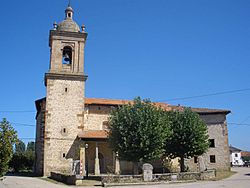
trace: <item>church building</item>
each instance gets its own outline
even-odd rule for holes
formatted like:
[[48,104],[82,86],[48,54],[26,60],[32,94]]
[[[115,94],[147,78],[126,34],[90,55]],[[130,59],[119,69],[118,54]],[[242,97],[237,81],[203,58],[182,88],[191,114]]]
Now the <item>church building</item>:
[[[119,154],[112,151],[107,142],[108,120],[109,115],[112,109],[131,102],[127,100],[102,99],[98,98],[85,98],[85,83],[88,77],[84,72],[84,50],[87,38],[84,25],[80,26],[73,20],[74,12],[70,4],[65,11],[65,19],[58,24],[54,23],[54,27],[50,32],[49,36],[50,58],[49,70],[45,75],[46,97],[38,100],[35,103],[37,111],[36,118],[36,129],[35,172],[39,175],[50,176],[51,172],[68,173],[75,173],[83,176],[87,173],[97,175],[109,173],[122,174],[128,174],[132,172],[132,163],[119,160]],[[207,153],[196,158],[186,160],[189,169],[195,171],[203,169],[215,169],[228,170],[230,166],[228,139],[228,134],[226,116],[231,111],[227,110],[198,108],[192,108],[193,111],[197,112],[207,125],[210,139],[210,147]],[[174,110],[182,108],[181,106],[174,106],[164,103],[158,103],[156,104],[167,110]],[[154,166],[155,170],[159,170],[163,167],[155,161]]]

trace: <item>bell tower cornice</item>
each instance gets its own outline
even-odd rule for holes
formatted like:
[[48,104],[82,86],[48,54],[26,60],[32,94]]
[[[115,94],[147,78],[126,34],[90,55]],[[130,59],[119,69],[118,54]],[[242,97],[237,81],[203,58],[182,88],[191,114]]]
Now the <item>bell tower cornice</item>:
[[81,31],[78,25],[73,19],[73,15],[74,11],[69,1],[68,7],[65,10],[65,17],[63,21],[58,24],[56,23],[53,24],[54,26],[53,30],[50,30],[49,38],[50,56],[50,64],[49,71],[45,75],[45,85],[47,85],[47,79],[57,80],[56,79],[60,80],[64,79],[67,80],[86,81],[87,77],[84,73],[84,50],[87,37],[87,33],[85,31],[85,26],[82,24]]
[[85,31],[84,33],[80,32],[79,33],[73,32],[67,32],[54,30],[50,30],[49,45],[51,47],[52,40],[60,40],[65,39],[63,40],[67,39],[65,40],[80,41],[85,42],[87,38],[87,34],[88,35]]

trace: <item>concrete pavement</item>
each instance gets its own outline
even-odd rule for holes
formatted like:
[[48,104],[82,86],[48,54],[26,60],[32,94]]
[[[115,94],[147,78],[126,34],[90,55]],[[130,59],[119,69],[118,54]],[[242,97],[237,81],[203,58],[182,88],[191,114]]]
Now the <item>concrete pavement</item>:
[[48,181],[43,180],[38,178],[32,177],[13,176],[6,176],[4,180],[1,182],[0,183],[0,188],[65,188],[70,187],[65,185],[52,183]]
[[[202,181],[191,183],[170,184],[165,184],[157,185],[151,186],[153,185],[145,186],[146,185],[140,186],[136,186],[136,188],[148,188],[152,187],[157,188],[250,188],[250,168],[242,167],[240,168],[233,168],[232,170],[237,172],[239,173],[235,174],[229,178],[223,180],[217,181]],[[135,188],[132,186],[123,186],[123,188]]]
[[[191,183],[171,184],[148,185],[136,186],[117,186],[117,188],[119,187],[124,188],[148,188],[152,187],[157,188],[223,188],[250,188],[250,168],[242,167],[244,168],[234,168],[231,170],[235,171],[239,172],[238,173],[229,178],[223,180],[217,181],[209,181],[203,182],[203,181]],[[0,188],[63,188],[76,187],[74,186],[69,186],[62,184],[59,183],[57,184],[34,177],[30,177],[10,176],[6,176],[6,178],[2,181],[0,181]]]

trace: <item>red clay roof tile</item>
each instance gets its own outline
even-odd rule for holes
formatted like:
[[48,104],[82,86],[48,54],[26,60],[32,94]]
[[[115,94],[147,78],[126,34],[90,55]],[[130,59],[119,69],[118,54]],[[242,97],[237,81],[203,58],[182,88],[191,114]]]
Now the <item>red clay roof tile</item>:
[[108,132],[104,130],[90,130],[86,131],[83,131],[79,133],[78,132],[78,136],[79,138],[83,138],[90,139],[88,138],[102,139],[106,139],[108,135]]
[[[132,103],[134,102],[131,100],[120,100],[112,99],[94,98],[85,98],[85,104],[90,105],[116,105],[116,106]],[[192,111],[202,114],[217,113],[222,113],[227,114],[231,112],[230,110],[218,109],[199,108],[198,108],[192,108],[191,107]],[[156,106],[161,107],[169,111],[172,110],[183,110],[184,108],[184,106],[178,106],[170,105],[166,103],[158,102],[153,102]]]

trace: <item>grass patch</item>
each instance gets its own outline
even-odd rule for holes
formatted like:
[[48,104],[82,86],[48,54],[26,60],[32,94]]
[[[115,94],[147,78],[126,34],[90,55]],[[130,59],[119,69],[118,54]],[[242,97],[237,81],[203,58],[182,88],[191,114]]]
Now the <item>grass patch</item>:
[[216,177],[212,180],[216,181],[231,177],[233,175],[237,173],[238,172],[232,171],[216,171]]

